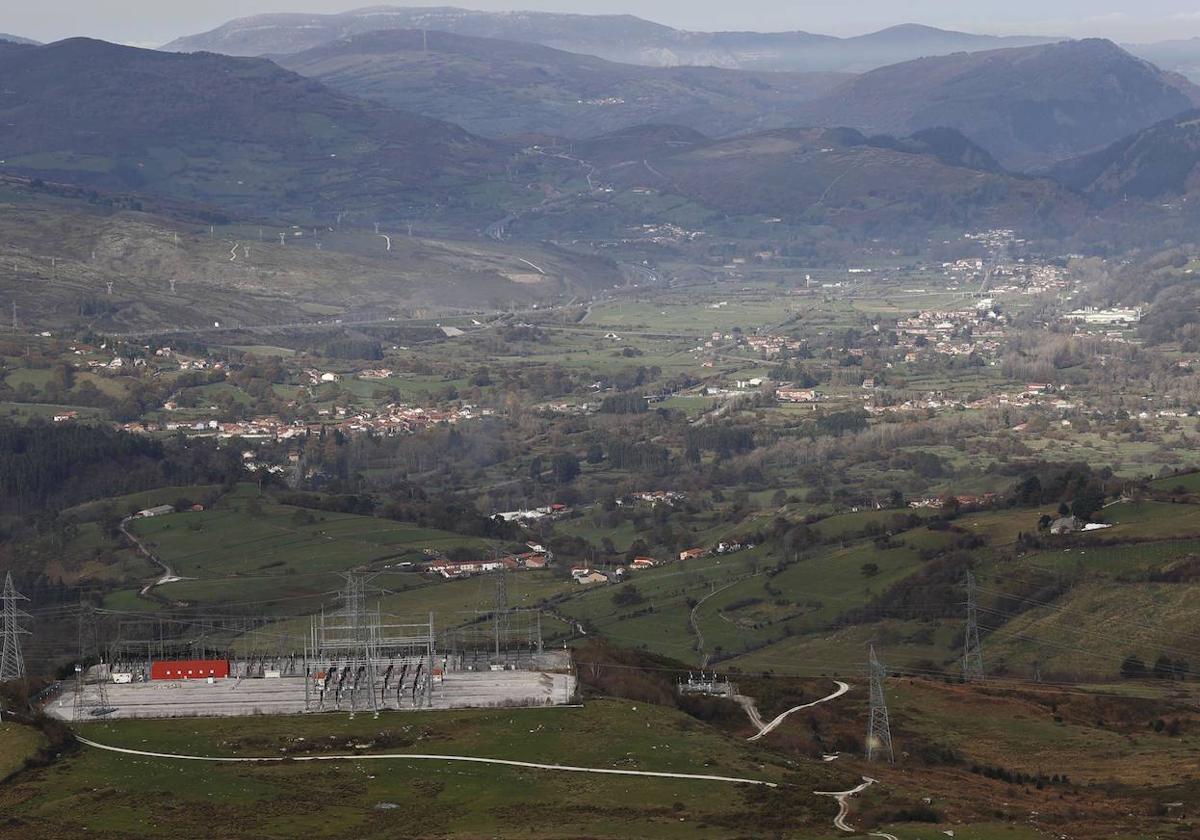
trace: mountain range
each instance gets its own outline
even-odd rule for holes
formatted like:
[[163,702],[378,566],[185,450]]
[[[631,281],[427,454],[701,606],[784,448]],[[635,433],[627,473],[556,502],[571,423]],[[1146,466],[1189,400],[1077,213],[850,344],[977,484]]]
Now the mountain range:
[[1041,37],[1002,37],[947,31],[911,23],[847,39],[805,32],[688,32],[627,15],[583,15],[536,12],[484,12],[448,7],[408,8],[382,6],[331,14],[272,14],[236,19],[208,32],[176,39],[163,48],[172,51],[210,51],[243,56],[291,54],[363,33],[387,29],[417,29],[532,43],[618,62],[654,66],[703,65],[747,70],[784,71],[857,72],[925,55],[1029,45],[1057,39]]
[[1052,181],[1009,174],[985,151],[952,129],[932,129],[906,138],[868,137],[853,129],[782,129],[716,140],[686,130],[642,127],[572,145],[572,153],[597,165],[597,178],[620,188],[649,191],[685,198],[718,214],[774,216],[788,223],[827,226],[841,234],[864,235],[886,231],[896,234],[927,231],[938,226],[1063,226],[1084,210],[1084,202]]
[[[0,43],[0,166],[8,175],[156,198],[161,206],[189,207],[239,220],[305,224],[348,214],[358,225],[416,220],[452,235],[515,235],[524,239],[620,238],[633,228],[667,219],[716,230],[736,219],[774,218],[836,238],[902,236],[919,241],[935,232],[996,227],[1063,233],[1120,195],[1153,201],[1195,190],[1199,140],[1194,116],[1147,123],[1155,114],[1191,108],[1188,84],[1127,55],[1108,42],[1077,42],[920,62],[919,84],[900,93],[877,81],[893,68],[842,82],[835,92],[785,110],[780,103],[807,95],[807,88],[762,90],[747,71],[631,69],[623,78],[665,109],[700,122],[707,100],[731,128],[745,116],[742,133],[720,137],[688,125],[625,125],[599,136],[534,135],[491,140],[443,119],[332,89],[332,83],[415,105],[443,96],[443,114],[458,111],[476,126],[502,126],[502,111],[534,100],[544,77],[542,124],[511,124],[513,132],[543,129],[571,119],[569,96],[582,96],[587,67],[608,72],[610,63],[547,51],[525,67],[509,43],[407,31],[370,34],[312,51],[296,61],[309,69],[322,65],[324,82],[280,67],[268,59],[149,51],[80,38],[42,46]],[[1057,73],[1056,113],[1073,118],[1050,124],[1090,153],[1062,162],[1039,177],[1009,172],[1014,148],[995,144],[1046,91],[1033,82]],[[895,130],[888,134],[834,125],[803,127],[801,110],[851,92],[868,104],[866,79]],[[910,114],[924,96],[976,114],[987,130],[981,135],[938,124],[920,127]],[[486,64],[522,77],[520,83],[491,82],[481,94],[468,91]],[[1101,130],[1072,134],[1090,105],[1103,131],[1137,126],[1107,147]],[[450,81],[435,74],[417,84],[435,53],[465,74]],[[382,45],[381,76],[359,75],[374,43]],[[1064,155],[1063,147],[1028,144],[1015,150]],[[340,76],[335,64],[348,54],[355,72]],[[771,128],[755,112],[791,123]],[[1157,204],[1138,205],[1149,219]]]
[[307,208],[419,203],[503,167],[504,153],[494,143],[475,137],[457,126],[341,94],[263,59],[202,54],[186,55],[131,48],[88,39],[71,39],[44,46],[6,45],[0,49],[0,156],[6,169],[49,180],[62,180],[108,189],[132,190],[216,205],[246,213]]
[[1026,170],[1044,166],[1095,149],[1200,104],[1200,89],[1176,74],[1164,72],[1106,40],[1090,39],[1019,48],[925,58],[881,68],[852,78],[823,97],[799,106],[794,117],[801,124],[853,126],[867,132],[902,134],[937,126],[956,128],[997,156],[1007,167]]
[[1169,201],[1183,197],[1194,197],[1200,190],[1200,111],[1193,111],[1154,125],[1090,154],[1060,164],[1051,173],[1057,180],[1101,203],[1114,203],[1132,198],[1153,201]]
[[785,126],[794,121],[796,105],[827,93],[850,76],[830,73],[762,73],[706,67],[653,68],[620,63],[526,43],[415,30],[383,30],[341,39],[276,60],[283,66],[344,92],[460,124],[468,130],[489,136],[538,133],[576,138],[600,135],[623,128],[653,122],[686,125],[714,136]]
[[1128,51],[1168,71],[1178,73],[1200,84],[1200,37],[1194,37],[1146,44],[1132,44],[1124,46]]

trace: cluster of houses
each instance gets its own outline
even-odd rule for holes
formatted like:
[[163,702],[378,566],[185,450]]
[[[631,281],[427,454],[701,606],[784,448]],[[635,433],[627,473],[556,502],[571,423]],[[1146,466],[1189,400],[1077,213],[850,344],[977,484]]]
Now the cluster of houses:
[[803,340],[781,335],[753,335],[743,337],[741,343],[748,348],[763,355],[768,359],[779,355],[785,351],[792,352],[802,349],[805,344]]
[[[649,569],[662,565],[661,561],[649,556],[637,556],[627,564],[620,565],[602,570],[586,566],[576,566],[571,569],[571,578],[581,585],[605,583],[619,583],[632,573]],[[755,547],[751,544],[732,541],[723,541],[711,548],[692,548],[681,551],[677,556],[677,562],[683,562],[698,559],[712,555],[724,555]]]
[[559,517],[569,513],[570,509],[567,505],[559,503],[553,503],[541,507],[500,512],[495,513],[492,518],[508,522],[514,522],[520,524],[529,524]]
[[905,353],[905,362],[917,361],[922,351],[951,356],[965,356],[974,353],[995,356],[1000,348],[1008,317],[996,313],[989,300],[983,300],[975,308],[956,310],[925,310],[910,318],[900,320],[897,324],[898,347]]
[[1143,310],[1137,307],[1131,308],[1110,308],[1104,309],[1092,307],[1086,307],[1066,313],[1063,317],[1064,321],[1100,326],[1128,326],[1137,324],[1142,320]]
[[908,501],[908,507],[912,509],[943,509],[951,498],[957,503],[958,507],[965,508],[982,508],[991,507],[997,499],[996,493],[989,492],[981,495],[963,494],[945,497],[931,496],[916,499]]
[[700,230],[690,230],[673,223],[661,223],[659,224],[643,224],[633,229],[630,236],[621,241],[628,243],[674,244],[695,241],[705,236],[705,232]]
[[792,385],[782,385],[775,390],[775,397],[779,402],[796,403],[818,403],[821,399],[821,395],[816,389],[799,387]]
[[[262,440],[285,440],[336,429],[347,435],[370,433],[386,436],[411,433],[439,424],[454,424],[490,415],[493,411],[468,405],[449,409],[422,408],[403,405],[389,405],[379,411],[361,410],[352,411],[343,407],[319,410],[319,415],[332,417],[335,422],[286,422],[276,417],[260,417],[239,421],[223,422],[213,419],[191,419],[159,423],[138,421],[117,425],[124,431],[140,433],[180,431],[226,438],[237,437]],[[164,404],[165,411],[178,411],[178,405],[171,400]]]
[[626,506],[641,503],[653,505],[665,505],[672,506],[687,499],[686,494],[678,491],[664,490],[656,490],[654,491],[643,491],[632,493],[615,501],[618,506]]
[[864,405],[863,409],[869,414],[875,416],[896,413],[939,411],[948,410],[957,410],[965,408],[967,404],[940,391],[930,391],[925,396],[908,399],[898,403],[871,402]]
[[572,416],[582,416],[596,412],[600,404],[588,402],[575,403],[560,401],[547,403],[537,406],[535,410],[539,413],[547,415]]
[[439,558],[423,564],[423,569],[430,574],[438,575],[448,580],[457,579],[494,572],[503,569],[507,571],[520,571],[544,569],[553,564],[553,554],[544,547],[535,543],[530,543],[526,545],[530,551],[491,558],[460,561]]

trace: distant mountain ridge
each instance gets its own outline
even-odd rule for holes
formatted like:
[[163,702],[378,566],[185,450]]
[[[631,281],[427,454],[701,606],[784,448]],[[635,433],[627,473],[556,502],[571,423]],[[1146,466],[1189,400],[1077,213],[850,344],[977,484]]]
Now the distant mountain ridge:
[[5,171],[111,189],[133,190],[254,212],[373,203],[397,205],[502,168],[507,152],[451,124],[346,96],[262,59],[202,54],[186,55],[138,49],[87,39],[71,39],[44,46],[13,46],[0,50],[4,94],[0,99],[0,159],[5,160]]
[[1186,196],[1200,196],[1200,110],[1189,112],[1159,123],[1118,141],[1101,150],[1062,163],[1050,172],[1053,178],[1066,185],[1087,194],[1100,203],[1113,203],[1130,199],[1166,201]]
[[719,215],[766,215],[794,224],[827,225],[841,236],[924,236],[938,226],[991,226],[1067,230],[1086,210],[1086,201],[1048,179],[1018,176],[1002,170],[986,152],[952,129],[935,129],[906,138],[870,137],[848,128],[788,128],[713,140],[679,127],[643,126],[574,144],[571,153],[597,166],[596,179],[623,189],[650,190],[684,198]]
[[1189,38],[1142,44],[1129,44],[1123,45],[1126,50],[1135,55],[1151,62],[1165,70],[1181,74],[1196,83],[1200,84],[1200,37]]
[[415,30],[383,30],[350,37],[277,59],[281,65],[339,90],[462,125],[470,131],[488,136],[540,133],[574,138],[594,136],[650,122],[681,124],[717,136],[785,126],[797,104],[828,92],[849,76],[829,73],[760,73],[708,67],[659,68],[630,65],[527,43]]
[[38,45],[40,42],[27,38],[6,33],[0,33],[0,41],[17,44],[30,45]]
[[629,15],[586,15],[539,12],[481,12],[449,7],[406,8],[381,6],[335,14],[272,14],[236,19],[208,32],[179,38],[162,47],[173,52],[210,51],[233,55],[285,55],[311,49],[336,40],[383,29],[421,29],[531,43],[619,62],[652,66],[700,65],[738,69],[783,71],[857,72],[921,56],[1045,43],[1057,39],[1031,36],[1000,37],[948,31],[911,23],[847,39],[805,32],[692,32],[679,30]]
[[1009,168],[1035,169],[1090,151],[1200,104],[1200,90],[1181,76],[1166,73],[1101,38],[1026,47],[925,58],[881,68],[853,78],[825,96],[800,106],[795,117],[799,124],[852,126],[869,133],[904,134],[938,126],[955,128],[988,150]]

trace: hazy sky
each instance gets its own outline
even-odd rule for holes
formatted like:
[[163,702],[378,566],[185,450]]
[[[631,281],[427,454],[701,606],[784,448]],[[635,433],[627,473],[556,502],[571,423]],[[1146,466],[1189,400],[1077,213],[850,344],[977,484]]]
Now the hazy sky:
[[[975,32],[1108,37],[1126,42],[1200,36],[1200,7],[1195,0],[906,0],[738,0],[474,0],[460,5],[480,9],[531,9],[591,13],[630,13],[681,28],[697,30],[726,29],[778,30],[797,29],[841,35],[856,34],[903,22],[914,22]],[[169,0],[6,0],[0,7],[0,31],[47,41],[78,34],[145,46],[156,46],[177,36],[210,29],[233,17],[280,11],[334,12],[377,3],[370,1],[339,3],[332,0],[206,0],[198,3]],[[414,5],[436,5],[438,0],[431,0]]]

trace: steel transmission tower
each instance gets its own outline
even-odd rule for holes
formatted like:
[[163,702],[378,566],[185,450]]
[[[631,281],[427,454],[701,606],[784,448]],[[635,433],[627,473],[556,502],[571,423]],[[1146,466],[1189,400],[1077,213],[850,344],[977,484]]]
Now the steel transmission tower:
[[984,673],[981,644],[979,636],[977,613],[977,597],[975,579],[973,573],[968,570],[965,583],[967,595],[966,606],[966,623],[962,664],[963,676],[965,681],[978,681],[984,679]]
[[878,660],[873,644],[869,645],[869,662],[870,698],[869,719],[866,743],[867,760],[872,761],[885,758],[889,763],[894,762],[894,757],[888,712],[883,684],[887,674],[885,666]]
[[493,613],[495,656],[496,661],[500,662],[501,650],[501,637],[506,635],[507,625],[507,613],[508,605],[506,568],[501,564],[496,571],[496,584],[494,608]]
[[377,716],[379,711],[379,702],[375,685],[378,665],[379,614],[366,609],[366,601],[368,576],[359,570],[343,574],[348,584],[342,594],[344,605],[343,612],[346,624],[345,628],[352,644],[348,654],[348,661],[353,680],[350,691],[351,715],[355,711],[359,694],[365,689],[370,710]]
[[20,637],[30,632],[22,626],[22,621],[31,619],[30,615],[19,608],[19,601],[29,601],[26,597],[17,592],[14,585],[11,572],[6,575],[3,589],[0,593],[0,633],[3,637],[0,641],[0,683],[12,680],[22,680],[26,675]]
[[[78,623],[79,658],[76,667],[76,679],[73,720],[78,721],[88,717],[100,717],[116,710],[109,703],[107,684],[111,676],[111,666],[106,664],[100,640],[99,627],[94,608],[89,605],[80,607]],[[94,653],[96,661],[95,670],[96,681],[93,692],[88,690],[88,674],[90,669],[87,663]]]

